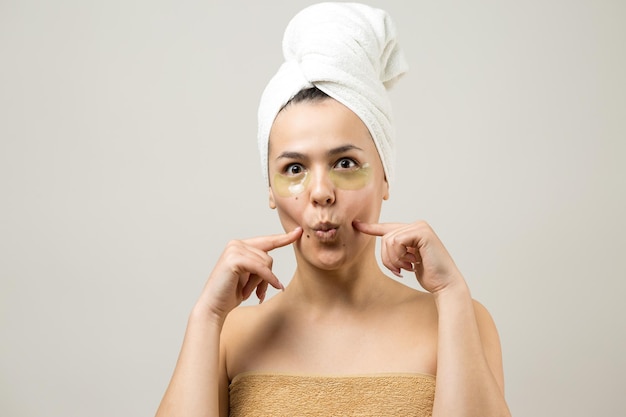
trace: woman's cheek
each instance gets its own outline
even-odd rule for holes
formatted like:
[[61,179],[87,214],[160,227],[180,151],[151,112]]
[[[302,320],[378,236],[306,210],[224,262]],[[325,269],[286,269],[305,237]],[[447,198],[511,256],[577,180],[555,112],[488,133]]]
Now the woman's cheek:
[[286,230],[291,230],[298,226],[302,226],[303,222],[303,216],[304,208],[302,202],[302,198],[298,196],[292,196],[294,197],[280,198],[276,200],[276,206],[281,223]]
[[349,204],[346,211],[351,214],[352,220],[356,219],[367,222],[378,221],[378,217],[380,213],[380,209],[382,204],[382,200],[378,202],[374,201],[374,192],[362,192],[364,193],[354,192],[350,197]]

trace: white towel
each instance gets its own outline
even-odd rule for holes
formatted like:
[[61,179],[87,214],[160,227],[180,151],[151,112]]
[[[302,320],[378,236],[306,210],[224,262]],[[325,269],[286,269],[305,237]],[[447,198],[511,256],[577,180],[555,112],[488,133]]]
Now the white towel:
[[370,132],[380,156],[387,179],[391,182],[394,156],[394,135],[392,123],[391,106],[387,90],[409,67],[398,44],[395,26],[389,15],[385,11],[356,3],[321,3],[305,8],[289,22],[283,37],[283,52],[285,61],[264,90],[258,112],[258,141],[264,176],[268,180],[268,145],[270,129],[277,114],[283,106],[301,90],[315,86],[353,111],[364,123]]

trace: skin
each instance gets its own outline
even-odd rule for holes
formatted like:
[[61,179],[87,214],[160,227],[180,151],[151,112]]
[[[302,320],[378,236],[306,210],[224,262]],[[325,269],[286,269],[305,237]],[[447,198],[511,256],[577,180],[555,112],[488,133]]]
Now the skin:
[[[400,372],[437,375],[433,416],[510,416],[504,397],[503,377],[499,339],[491,317],[484,307],[472,300],[464,278],[441,242],[429,225],[421,221],[410,224],[378,224],[382,202],[390,196],[379,157],[366,127],[354,113],[332,98],[317,102],[303,102],[286,107],[276,118],[270,136],[269,159],[269,178],[307,173],[306,187],[296,193],[274,192],[270,182],[269,205],[276,210],[286,233],[230,242],[224,250],[191,314],[178,363],[157,415],[228,416],[228,383],[239,373],[252,371],[335,375]],[[236,307],[255,292],[263,302],[269,284],[279,290],[284,288],[272,271],[271,250],[292,244],[298,266],[288,287],[262,304],[252,307]],[[355,188],[333,181],[334,173],[352,168],[367,163],[370,170],[368,182]],[[375,255],[377,237],[381,239],[381,261],[389,271],[400,276],[404,270],[415,276],[425,291],[416,291],[388,277],[379,267]]]

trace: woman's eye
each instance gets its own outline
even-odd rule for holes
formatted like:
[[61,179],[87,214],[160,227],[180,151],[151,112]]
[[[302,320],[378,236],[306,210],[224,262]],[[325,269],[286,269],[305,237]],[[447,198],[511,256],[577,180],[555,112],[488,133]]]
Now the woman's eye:
[[288,175],[292,175],[292,176],[300,174],[303,172],[303,167],[299,164],[291,164],[286,167],[285,172]]
[[335,166],[340,169],[353,169],[357,167],[357,163],[353,160],[349,158],[342,158],[337,162]]

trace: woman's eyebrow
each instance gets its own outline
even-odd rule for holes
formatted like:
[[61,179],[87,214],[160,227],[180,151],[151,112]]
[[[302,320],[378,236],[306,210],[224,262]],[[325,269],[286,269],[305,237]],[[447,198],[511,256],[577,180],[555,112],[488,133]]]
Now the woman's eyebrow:
[[302,154],[303,153],[288,151],[286,151],[277,156],[276,160],[278,160],[282,158],[288,159],[292,159],[301,160],[307,159],[306,155]]
[[[328,156],[333,156],[345,153],[351,150],[357,150],[362,151],[364,150],[354,145],[349,144],[330,149],[327,153]],[[286,151],[279,154],[276,158],[276,160],[282,159],[286,159],[305,160],[309,158],[303,153],[293,151]]]
[[357,150],[362,151],[364,150],[354,145],[348,144],[349,145],[344,145],[330,150],[326,153],[330,156],[333,156],[339,154],[341,154],[347,152],[351,150]]

